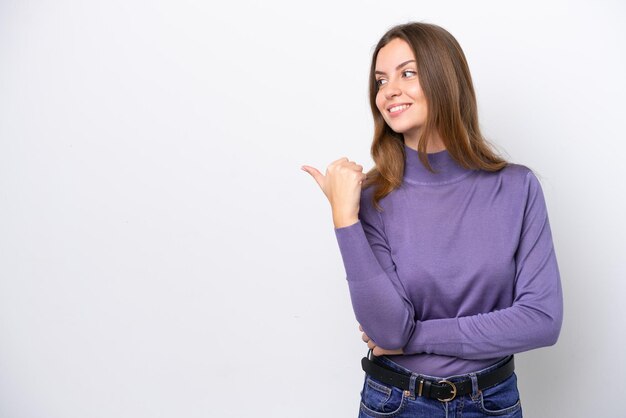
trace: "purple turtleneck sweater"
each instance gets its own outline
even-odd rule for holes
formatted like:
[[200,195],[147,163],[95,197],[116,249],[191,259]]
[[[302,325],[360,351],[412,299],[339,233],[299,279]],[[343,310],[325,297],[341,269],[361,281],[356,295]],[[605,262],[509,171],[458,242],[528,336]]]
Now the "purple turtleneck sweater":
[[380,200],[383,211],[378,213],[371,201],[374,187],[362,189],[358,222],[335,230],[356,319],[375,344],[385,349],[403,349],[404,354],[387,356],[392,360],[415,372],[438,377],[445,377],[480,370],[509,355],[556,343],[562,323],[563,299],[559,272],[542,188],[536,176],[525,166],[511,163],[499,172],[466,169],[455,162],[447,150],[426,154],[436,173],[430,173],[419,160],[417,151],[405,145],[405,167],[402,185]]

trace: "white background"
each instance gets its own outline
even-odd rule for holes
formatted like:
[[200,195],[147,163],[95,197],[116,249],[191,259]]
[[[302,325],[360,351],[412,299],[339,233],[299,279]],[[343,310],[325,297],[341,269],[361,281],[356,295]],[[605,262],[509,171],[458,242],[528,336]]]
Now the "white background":
[[468,59],[478,97],[481,128],[507,159],[537,170],[546,198],[565,298],[564,324],[557,345],[517,355],[517,373],[525,417],[597,417],[623,414],[625,327],[623,322],[625,261],[624,126],[626,86],[626,7],[620,1],[553,2],[280,2],[106,1],[1,1],[0,8],[0,417],[349,417],[356,416],[363,376],[359,360],[367,353],[353,314],[328,203],[315,181],[299,167],[307,163],[321,170],[343,155],[371,168],[372,121],[367,100],[367,79],[371,54],[379,37],[393,25],[418,20],[443,26],[458,39]]

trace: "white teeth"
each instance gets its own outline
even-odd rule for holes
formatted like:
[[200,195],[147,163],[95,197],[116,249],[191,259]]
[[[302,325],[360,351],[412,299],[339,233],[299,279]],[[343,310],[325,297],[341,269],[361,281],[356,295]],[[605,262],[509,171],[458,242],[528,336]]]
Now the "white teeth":
[[406,105],[395,106],[391,108],[390,108],[389,112],[392,113],[401,110],[403,110],[409,107],[409,105],[408,104],[404,104]]

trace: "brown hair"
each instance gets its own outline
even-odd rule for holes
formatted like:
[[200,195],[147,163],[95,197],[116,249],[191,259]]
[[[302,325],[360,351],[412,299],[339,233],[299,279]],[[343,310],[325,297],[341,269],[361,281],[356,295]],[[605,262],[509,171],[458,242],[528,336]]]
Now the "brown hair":
[[376,99],[378,88],[375,77],[375,67],[378,51],[396,37],[405,40],[413,50],[417,63],[418,78],[427,102],[427,119],[418,144],[419,159],[429,171],[434,172],[426,157],[427,141],[433,131],[438,133],[451,157],[465,168],[497,171],[505,167],[508,162],[493,152],[491,143],[482,136],[479,126],[475,93],[468,65],[464,53],[455,38],[443,28],[433,24],[418,22],[395,25],[383,35],[376,46],[372,57],[369,80],[369,90],[370,104],[374,120],[374,136],[371,148],[371,154],[376,166],[370,170],[362,186],[364,188],[374,185],[373,202],[374,206],[381,210],[378,201],[402,184],[405,156],[403,135],[395,132],[387,125],[376,105]]

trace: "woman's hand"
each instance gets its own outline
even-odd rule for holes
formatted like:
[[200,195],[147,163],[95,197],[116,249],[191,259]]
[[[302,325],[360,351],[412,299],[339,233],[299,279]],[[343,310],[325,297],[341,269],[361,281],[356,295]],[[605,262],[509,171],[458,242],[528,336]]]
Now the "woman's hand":
[[343,157],[331,163],[327,168],[326,175],[322,175],[316,168],[310,166],[304,165],[301,168],[312,176],[318,184],[329,201],[332,209],[334,223],[336,228],[350,225],[358,221],[358,216],[361,192],[361,185],[366,176],[363,172],[363,167]]
[[373,340],[371,340],[363,330],[361,325],[359,323],[359,330],[363,332],[362,337],[363,341],[367,343],[368,348],[373,349],[372,352],[374,356],[391,355],[400,355],[404,354],[403,349],[389,350],[383,349],[379,347],[375,344]]

